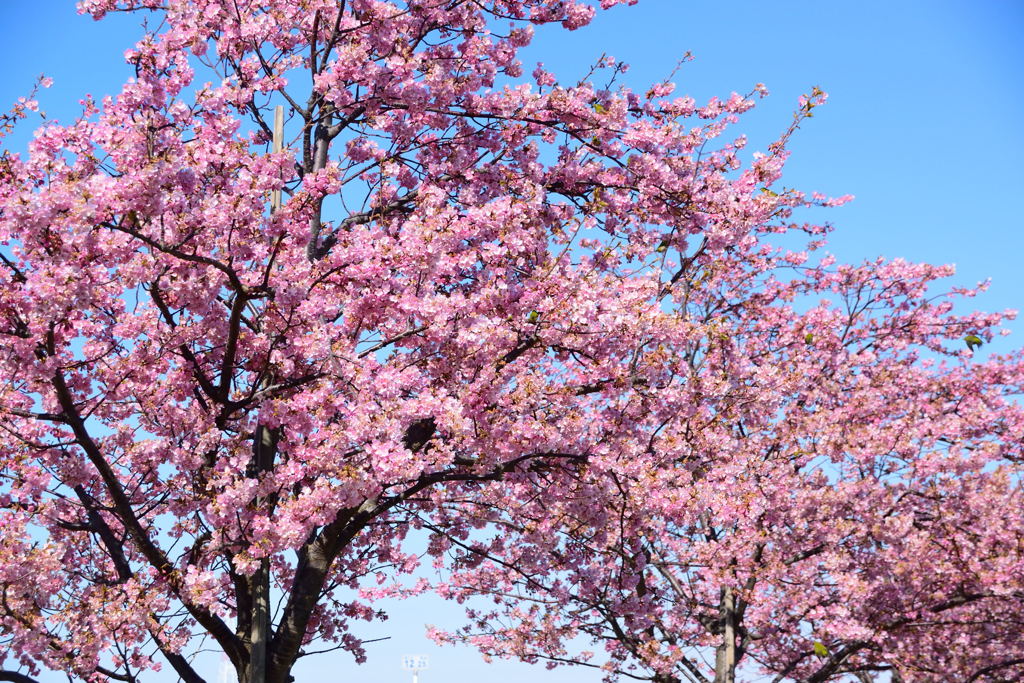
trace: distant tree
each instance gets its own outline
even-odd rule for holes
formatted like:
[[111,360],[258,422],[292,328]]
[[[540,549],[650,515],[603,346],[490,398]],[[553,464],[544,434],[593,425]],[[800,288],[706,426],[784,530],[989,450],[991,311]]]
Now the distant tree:
[[[41,127],[25,155],[0,151],[0,666],[0,680],[25,680],[47,666],[79,679],[137,681],[162,661],[189,683],[202,680],[189,659],[200,637],[223,649],[243,683],[285,683],[298,657],[336,647],[365,656],[351,623],[377,617],[376,582],[412,572],[419,560],[403,542],[411,527],[437,528],[433,549],[507,527],[509,543],[485,551],[541,579],[563,575],[578,596],[621,573],[645,607],[607,603],[632,623],[612,640],[613,669],[628,659],[666,676],[674,650],[637,655],[636,634],[649,627],[723,643],[708,614],[730,609],[738,639],[724,648],[739,660],[750,632],[773,644],[757,656],[792,677],[839,673],[872,652],[876,641],[824,614],[849,599],[850,625],[868,625],[875,593],[856,591],[833,563],[846,556],[896,573],[899,601],[920,581],[918,621],[944,599],[985,615],[997,590],[1008,613],[1020,600],[1019,515],[994,516],[982,501],[1019,502],[1018,358],[973,364],[966,349],[939,367],[916,355],[991,337],[999,316],[955,316],[922,292],[934,268],[882,263],[832,271],[770,246],[777,233],[818,235],[824,229],[793,222],[794,208],[835,202],[778,187],[788,136],[825,96],[814,90],[785,135],[744,169],[737,157],[744,140],[721,141],[726,126],[754,103],[740,94],[699,106],[662,83],[639,95],[613,85],[622,66],[604,59],[584,81],[566,85],[540,67],[524,82],[516,55],[538,24],[586,25],[595,10],[572,0],[83,0],[83,12],[153,12],[150,31],[126,54],[136,73],[116,97],[87,101],[78,121]],[[933,587],[919,571],[923,548],[946,539],[942,557],[977,580],[955,585],[945,569]],[[640,591],[658,591],[679,606],[691,625],[678,625]],[[854,304],[846,312],[802,300],[833,287]],[[792,582],[803,582],[806,609],[766,598]],[[1015,655],[1008,621],[992,622],[1001,661]],[[493,565],[479,565],[473,591],[493,590]],[[34,105],[24,100],[2,121],[5,132]],[[577,607],[568,599],[550,616],[553,629]],[[861,500],[895,506],[889,518],[861,508]],[[636,565],[585,566],[623,553]],[[534,546],[552,562],[541,571],[525,553]],[[893,523],[912,543],[865,525]],[[272,112],[286,107],[279,151]],[[819,523],[832,507],[851,527]]]

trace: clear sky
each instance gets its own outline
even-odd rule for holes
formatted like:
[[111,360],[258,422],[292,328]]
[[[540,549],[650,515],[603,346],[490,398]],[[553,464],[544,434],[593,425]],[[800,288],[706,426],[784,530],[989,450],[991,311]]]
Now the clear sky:
[[[993,287],[978,303],[986,309],[1024,308],[1024,212],[1024,14],[1020,0],[864,0],[841,2],[814,0],[640,0],[638,5],[600,13],[594,24],[573,34],[542,28],[523,58],[527,73],[541,60],[565,82],[573,81],[604,52],[632,64],[627,81],[639,90],[665,77],[687,50],[696,57],[677,73],[678,91],[699,99],[748,90],[763,81],[773,93],[734,130],[750,135],[750,149],[763,149],[788,123],[798,95],[817,85],[830,93],[830,101],[795,136],[784,185],[807,191],[857,195],[853,203],[815,216],[838,227],[829,244],[841,261],[883,256],[958,265],[957,285],[970,285],[991,276]],[[49,116],[67,120],[74,116],[78,99],[86,92],[99,95],[116,92],[130,72],[120,56],[138,34],[136,19],[114,16],[97,23],[76,15],[69,0],[0,0],[0,37],[6,57],[0,77],[0,108],[26,93],[38,73],[53,77],[56,84],[39,98]],[[383,683],[410,679],[399,667],[402,653],[424,653],[431,656],[431,669],[421,674],[421,683],[517,682],[572,683],[600,680],[600,672],[585,669],[548,671],[513,663],[483,664],[477,654],[465,649],[435,648],[422,637],[422,624],[457,625],[461,608],[429,598],[393,606],[389,622],[366,627],[365,637],[391,636],[389,641],[369,645],[370,662],[358,668],[345,653],[326,654],[297,669],[298,683],[326,682]],[[984,351],[1004,351],[1024,344],[1024,321],[1018,333],[995,342]],[[217,656],[210,655],[201,669],[211,683],[219,680]],[[28,138],[27,126],[13,141],[16,150]],[[54,674],[40,677],[44,683],[66,680]],[[146,680],[174,681],[166,672]]]

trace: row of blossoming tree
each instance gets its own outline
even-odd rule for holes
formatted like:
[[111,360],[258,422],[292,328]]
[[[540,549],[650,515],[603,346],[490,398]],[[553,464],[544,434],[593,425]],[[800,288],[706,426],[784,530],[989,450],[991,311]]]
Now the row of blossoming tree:
[[[516,55],[540,25],[584,26],[597,10],[574,0],[82,0],[83,13],[139,12],[154,26],[126,55],[136,74],[114,97],[86,101],[80,119],[41,127],[25,154],[0,150],[0,680],[29,682],[45,667],[85,681],[143,681],[151,669],[167,665],[186,683],[203,681],[192,660],[200,638],[223,650],[243,683],[285,683],[304,654],[333,646],[365,656],[355,624],[381,616],[375,602],[421,565],[416,542],[427,537],[441,597],[476,600],[464,630],[434,637],[471,642],[486,654],[597,668],[599,677],[698,683],[765,675],[777,681],[998,681],[1024,678],[1024,528],[1021,488],[1024,356],[974,358],[975,348],[999,332],[1004,315],[954,312],[955,302],[977,292],[933,288],[952,269],[897,261],[841,265],[819,252],[826,228],[797,220],[806,207],[841,203],[780,186],[788,138],[826,95],[811,91],[778,141],[743,165],[744,139],[726,134],[763,88],[699,105],[660,82],[642,94],[608,84],[623,67],[605,60],[583,82],[561,83],[541,67],[525,78]],[[1,121],[4,135],[29,112],[23,101]],[[274,109],[280,104],[286,119],[275,137]]]

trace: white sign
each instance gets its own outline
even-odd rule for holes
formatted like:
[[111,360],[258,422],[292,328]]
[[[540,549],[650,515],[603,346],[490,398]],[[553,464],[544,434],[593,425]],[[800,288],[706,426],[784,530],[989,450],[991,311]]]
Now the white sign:
[[424,655],[405,655],[402,659],[402,667],[406,670],[410,670],[415,672],[425,670],[428,668],[428,658]]

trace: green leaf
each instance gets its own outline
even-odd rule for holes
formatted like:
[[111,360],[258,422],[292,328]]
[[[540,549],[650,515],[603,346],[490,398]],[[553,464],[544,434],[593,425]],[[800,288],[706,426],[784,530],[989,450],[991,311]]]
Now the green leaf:
[[973,334],[969,334],[963,338],[968,348],[972,353],[977,348],[983,345],[983,340],[979,337]]
[[814,653],[820,657],[829,657],[829,650],[823,643],[819,642],[815,642],[813,646]]

